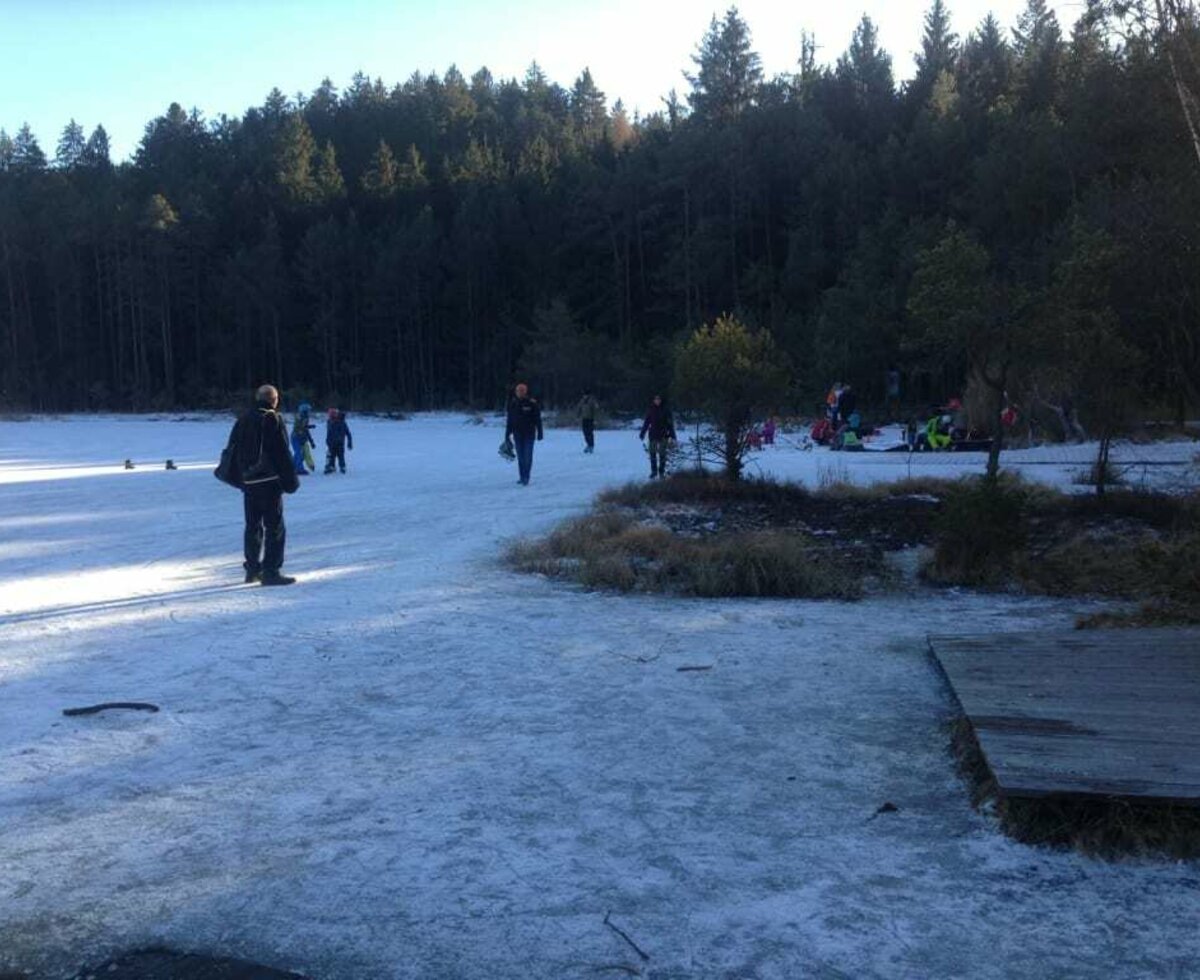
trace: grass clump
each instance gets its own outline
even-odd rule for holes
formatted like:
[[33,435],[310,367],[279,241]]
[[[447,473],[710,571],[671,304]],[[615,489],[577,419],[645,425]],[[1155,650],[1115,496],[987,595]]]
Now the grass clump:
[[711,535],[703,538],[679,537],[665,528],[646,524],[613,510],[603,510],[565,523],[545,538],[517,543],[510,548],[507,560],[519,570],[572,579],[590,588],[651,592],[673,592],[700,597],[858,598],[862,593],[858,573],[847,560],[794,530]]
[[1025,518],[1028,500],[1025,485],[1003,478],[998,480],[975,480],[959,484],[946,496],[943,509],[935,524],[935,545],[932,559],[925,571],[926,577],[935,583],[985,587],[1001,587],[1013,583],[1018,559],[1026,540]]
[[806,502],[812,495],[802,484],[786,483],[768,478],[746,477],[734,482],[705,470],[692,469],[676,473],[666,480],[631,483],[605,491],[597,498],[600,504],[627,508],[668,504],[721,505],[751,505],[771,507],[785,507]]
[[928,580],[937,584],[999,589],[1019,589],[1036,594],[1141,600],[1146,605],[1132,613],[1108,613],[1080,621],[1079,626],[1154,625],[1192,624],[1200,620],[1200,499],[1128,490],[1099,495],[1069,495],[1004,476],[999,481],[968,480],[948,491],[935,524],[933,557],[922,571]]

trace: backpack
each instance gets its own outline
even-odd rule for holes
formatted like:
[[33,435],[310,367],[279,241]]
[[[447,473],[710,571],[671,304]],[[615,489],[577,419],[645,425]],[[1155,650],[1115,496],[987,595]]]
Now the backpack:
[[237,489],[241,489],[242,483],[236,455],[236,450],[231,433],[230,443],[222,450],[218,464],[214,470],[214,476],[222,482]]

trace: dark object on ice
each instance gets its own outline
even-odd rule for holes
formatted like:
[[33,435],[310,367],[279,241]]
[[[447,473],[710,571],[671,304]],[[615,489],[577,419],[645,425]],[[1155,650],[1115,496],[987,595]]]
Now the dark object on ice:
[[677,672],[700,672],[712,670],[712,665],[685,665],[677,668]]
[[131,459],[126,458],[124,462],[124,469],[129,470],[133,470],[135,467]]
[[96,967],[80,971],[73,980],[81,980],[85,977],[96,977],[105,980],[306,980],[301,974],[278,970],[245,961],[181,953],[160,949],[151,949],[127,954]]
[[177,470],[178,468],[172,459],[166,459],[165,470],[172,471]]
[[877,816],[881,814],[894,813],[899,812],[900,808],[889,801],[881,805],[875,812],[874,816]]
[[607,911],[603,923],[624,940],[637,954],[643,962],[648,962],[652,957],[639,947],[629,935],[610,921],[611,911]]
[[157,705],[145,702],[105,702],[94,705],[76,708],[63,709],[63,716],[79,716],[95,714],[105,710],[114,709],[124,709],[148,711],[154,713],[160,710]]
[[982,453],[990,451],[992,443],[991,438],[965,438],[951,443],[948,451],[955,452],[978,452]]
[[264,571],[261,576],[261,584],[264,586],[287,586],[295,584],[296,578],[275,572]]

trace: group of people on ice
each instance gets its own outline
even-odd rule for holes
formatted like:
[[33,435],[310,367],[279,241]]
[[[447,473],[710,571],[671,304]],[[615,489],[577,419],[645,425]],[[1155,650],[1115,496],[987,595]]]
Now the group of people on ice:
[[[315,447],[311,404],[299,404],[289,437],[287,423],[279,412],[279,392],[273,385],[262,385],[255,393],[255,407],[240,416],[232,429],[216,473],[218,478],[242,491],[244,510],[244,557],[245,583],[272,586],[293,585],[295,579],[282,573],[286,540],[283,497],[299,489],[299,477],[316,471],[311,449]],[[346,472],[345,451],[353,448],[352,436],[343,411],[332,407],[327,412],[325,473]]]
[[[537,400],[530,396],[528,385],[522,382],[515,386],[507,407],[505,437],[499,451],[501,455],[518,463],[518,483],[528,485],[531,478],[535,443],[542,440],[544,435],[541,408]],[[673,417],[662,396],[657,393],[652,399],[639,432],[639,439],[647,444],[652,479],[667,476],[669,449],[677,440]],[[575,409],[584,439],[584,454],[595,453],[595,433],[600,411],[599,402],[590,389],[585,389]]]
[[[353,438],[346,420],[345,412],[337,408],[329,408],[327,413],[326,434],[326,457],[324,474],[329,475],[338,470],[343,475],[346,471],[345,451],[353,448]],[[316,426],[311,417],[312,409],[309,403],[303,402],[298,407],[292,429],[291,444],[293,462],[297,475],[306,475],[315,471],[316,465],[310,449],[317,447],[312,432]]]
[[857,394],[851,385],[835,382],[826,396],[823,414],[814,424],[810,432],[811,440],[818,445],[827,445],[836,450],[853,450],[862,448],[863,424],[858,408]]

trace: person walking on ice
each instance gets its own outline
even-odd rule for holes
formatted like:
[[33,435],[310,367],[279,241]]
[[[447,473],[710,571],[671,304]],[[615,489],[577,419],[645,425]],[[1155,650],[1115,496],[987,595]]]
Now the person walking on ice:
[[656,394],[653,398],[638,437],[644,441],[649,434],[649,450],[651,466],[650,479],[667,476],[667,455],[670,445],[676,441],[676,434],[671,413],[664,403],[662,396]]
[[328,415],[326,439],[327,451],[327,456],[324,474],[328,475],[333,473],[336,465],[341,474],[346,474],[345,451],[354,449],[352,435],[346,422],[344,412],[335,408],[330,408]]
[[594,436],[596,419],[599,411],[599,404],[590,389],[585,389],[577,409],[585,442],[585,453],[590,454],[594,453],[595,443]]
[[277,411],[279,396],[277,388],[264,384],[256,391],[256,407],[240,417],[231,431],[229,445],[234,451],[244,502],[244,558],[245,580],[247,584],[258,582],[265,586],[282,586],[294,584],[295,578],[281,574],[285,554],[286,532],[282,494],[293,494],[299,487],[298,475],[289,448],[286,426]]
[[292,429],[291,442],[292,451],[295,468],[298,475],[307,475],[311,470],[315,470],[315,464],[309,447],[315,447],[315,442],[311,434],[312,424],[310,419],[311,407],[308,402],[299,404]]
[[519,484],[528,485],[530,480],[535,440],[539,441],[543,439],[543,427],[540,407],[537,401],[529,397],[528,386],[523,383],[518,383],[513,391],[515,396],[509,403],[505,437],[514,442],[519,471]]

